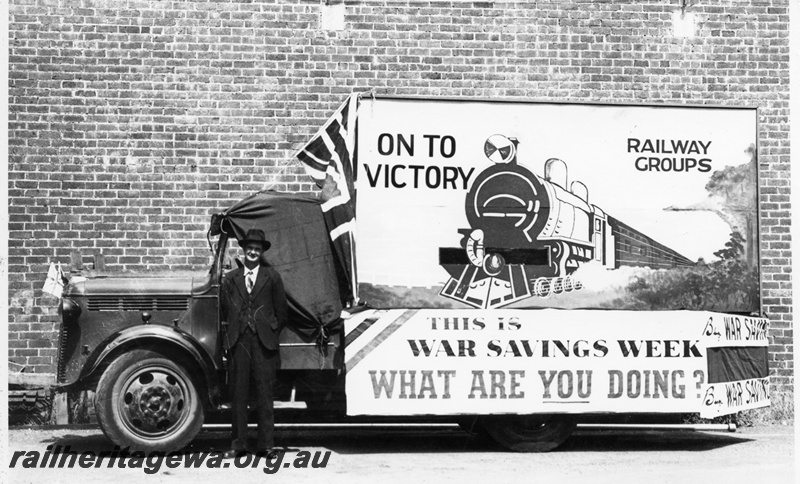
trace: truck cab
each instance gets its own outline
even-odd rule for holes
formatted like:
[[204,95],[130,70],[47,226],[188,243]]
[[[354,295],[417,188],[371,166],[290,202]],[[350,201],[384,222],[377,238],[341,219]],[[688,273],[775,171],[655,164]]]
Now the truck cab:
[[[334,258],[317,199],[272,192],[261,192],[245,199],[224,212],[212,216],[208,237],[213,259],[207,274],[132,274],[88,273],[72,277],[64,292],[59,308],[63,318],[59,343],[58,382],[62,391],[85,390],[95,392],[96,415],[104,432],[117,444],[150,451],[182,448],[197,434],[205,420],[224,420],[230,402],[227,393],[227,358],[219,337],[225,330],[219,316],[219,290],[224,274],[240,263],[236,234],[252,226],[264,229],[274,245],[262,261],[275,267],[284,280],[290,309],[290,322],[280,335],[281,370],[276,390],[277,399],[300,402],[309,409],[344,415],[342,326],[340,316],[343,305]],[[249,211],[255,210],[259,215],[248,219]]]

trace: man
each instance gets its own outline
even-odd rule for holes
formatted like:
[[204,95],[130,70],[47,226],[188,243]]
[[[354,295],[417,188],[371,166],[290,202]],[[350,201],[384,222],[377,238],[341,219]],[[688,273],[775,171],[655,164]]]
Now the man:
[[225,348],[230,352],[229,371],[229,385],[232,401],[232,448],[226,453],[226,457],[234,457],[238,454],[247,451],[247,405],[251,379],[254,383],[257,404],[258,434],[256,452],[271,452],[274,442],[273,386],[279,364],[279,334],[287,320],[287,303],[282,280],[276,271],[262,262],[262,254],[272,246],[261,229],[250,229],[239,243],[244,251],[244,266],[231,271],[223,279],[220,296],[222,321],[228,324],[223,340]]

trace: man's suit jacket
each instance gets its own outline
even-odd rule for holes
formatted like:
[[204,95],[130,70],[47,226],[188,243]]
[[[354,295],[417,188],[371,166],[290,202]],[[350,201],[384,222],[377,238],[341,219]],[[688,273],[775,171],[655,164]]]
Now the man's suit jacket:
[[283,283],[278,273],[270,267],[261,265],[251,294],[247,293],[245,278],[246,269],[242,267],[236,269],[226,274],[223,280],[220,293],[221,315],[223,321],[227,321],[228,327],[224,341],[225,349],[230,349],[235,345],[246,323],[246,313],[247,299],[252,298],[250,306],[252,310],[257,334],[264,347],[271,350],[279,350],[278,336],[281,330],[285,325],[288,317],[287,302]]

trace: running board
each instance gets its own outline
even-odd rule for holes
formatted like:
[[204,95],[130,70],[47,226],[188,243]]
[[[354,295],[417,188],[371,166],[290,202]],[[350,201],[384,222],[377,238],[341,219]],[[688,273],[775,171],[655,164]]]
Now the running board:
[[[297,387],[293,386],[291,391],[290,398],[288,401],[277,400],[273,401],[273,409],[298,409],[305,410],[308,408],[306,402],[296,400],[296,388]],[[225,403],[218,407],[222,410],[230,410],[231,408],[230,404]]]

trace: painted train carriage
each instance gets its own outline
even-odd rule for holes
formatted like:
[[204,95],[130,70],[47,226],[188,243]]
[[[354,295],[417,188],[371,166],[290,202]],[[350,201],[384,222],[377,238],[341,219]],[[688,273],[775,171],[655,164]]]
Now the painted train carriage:
[[661,269],[695,265],[692,261],[673,250],[657,242],[616,219],[609,217],[609,223],[615,238],[615,268],[626,266],[641,266]]

